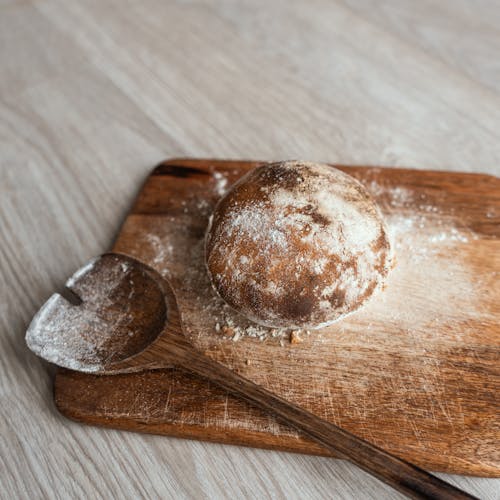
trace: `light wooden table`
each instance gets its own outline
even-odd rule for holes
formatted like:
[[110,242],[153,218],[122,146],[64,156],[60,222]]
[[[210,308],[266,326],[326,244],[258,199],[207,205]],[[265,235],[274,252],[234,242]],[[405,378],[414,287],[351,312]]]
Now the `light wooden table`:
[[[26,351],[23,336],[29,320],[46,298],[83,262],[108,248],[144,177],[157,162],[167,157],[182,156],[276,159],[295,158],[500,173],[500,2],[463,0],[431,1],[393,0],[200,2],[130,1],[0,0],[0,496],[4,498],[400,498],[397,494],[343,461],[179,440],[80,426],[59,416],[51,400],[53,369]],[[500,480],[449,476],[450,481],[484,498],[500,498]]]

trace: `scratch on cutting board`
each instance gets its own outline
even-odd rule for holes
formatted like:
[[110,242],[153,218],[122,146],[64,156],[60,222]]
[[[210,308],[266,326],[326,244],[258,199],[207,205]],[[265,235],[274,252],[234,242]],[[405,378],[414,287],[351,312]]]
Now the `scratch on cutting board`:
[[444,405],[443,403],[440,399],[436,398],[435,401],[438,405],[440,408],[442,413],[445,417],[448,422],[453,429],[455,428],[454,420],[451,416],[449,412],[447,410],[445,406],[446,402]]
[[136,409],[138,402],[141,398],[141,394],[137,394],[134,399],[130,407],[130,415],[132,415],[135,413],[140,413],[142,409],[143,408],[139,408],[139,410]]
[[224,416],[223,423],[226,423],[228,420],[228,400],[229,396],[230,395],[226,394],[224,404]]
[[[329,384],[327,382],[326,388],[327,386],[327,394],[329,403],[328,407],[333,410],[333,416],[335,419],[335,402],[333,397],[331,393],[331,389]],[[335,421],[334,419],[334,423],[336,423]]]
[[423,447],[423,448],[427,447],[425,445],[425,440],[422,440],[421,432],[413,419],[409,418],[408,422],[416,438],[418,445]]
[[167,415],[170,403],[170,399],[172,390],[172,387],[169,387],[169,389],[164,407],[163,411],[163,415],[165,416]]

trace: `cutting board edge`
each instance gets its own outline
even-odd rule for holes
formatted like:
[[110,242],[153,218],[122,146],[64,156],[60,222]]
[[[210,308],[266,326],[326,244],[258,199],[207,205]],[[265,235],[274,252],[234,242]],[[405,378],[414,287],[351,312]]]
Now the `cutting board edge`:
[[[375,169],[390,170],[394,172],[423,173],[435,174],[443,173],[452,174],[474,178],[481,178],[485,180],[493,180],[500,183],[500,177],[490,173],[472,172],[444,171],[431,169],[397,165],[398,166],[380,165],[356,164],[347,164],[334,162],[322,161],[322,163],[343,169]],[[225,158],[226,159],[208,158],[172,157],[159,162],[150,172],[145,181],[145,182],[163,166],[171,166],[176,165],[183,166],[187,166],[193,163],[209,163],[211,162],[221,164],[225,163],[227,168],[233,168],[240,164],[245,164],[260,165],[274,162],[272,161],[266,161]]]
[[[185,424],[181,425],[168,423],[154,423],[126,417],[109,417],[105,418],[89,414],[75,412],[61,404],[55,395],[54,399],[56,408],[62,416],[74,422],[96,427],[115,429],[130,432],[139,432],[148,434],[234,446],[241,446],[266,450],[339,459],[341,458],[330,453],[322,451],[315,443],[300,439],[296,439],[293,446],[284,444],[284,440],[289,441],[291,436],[282,437],[266,432],[251,431],[244,429],[225,430],[209,429],[205,426],[194,424]],[[500,478],[500,470],[486,464],[478,465],[469,463],[465,466],[459,467],[455,461],[451,467],[442,466],[432,467],[432,472],[463,475],[472,477],[495,478]],[[56,381],[60,377],[56,374]]]

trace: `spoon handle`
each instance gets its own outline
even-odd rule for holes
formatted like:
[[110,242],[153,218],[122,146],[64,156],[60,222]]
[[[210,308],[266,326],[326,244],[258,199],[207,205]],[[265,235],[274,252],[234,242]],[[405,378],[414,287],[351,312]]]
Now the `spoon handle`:
[[339,454],[382,481],[412,498],[453,499],[473,499],[474,497],[431,474],[399,458],[287,401],[235,373],[221,364],[192,349],[177,359],[177,366],[206,378],[232,393],[275,415],[283,422],[297,429],[326,448]]

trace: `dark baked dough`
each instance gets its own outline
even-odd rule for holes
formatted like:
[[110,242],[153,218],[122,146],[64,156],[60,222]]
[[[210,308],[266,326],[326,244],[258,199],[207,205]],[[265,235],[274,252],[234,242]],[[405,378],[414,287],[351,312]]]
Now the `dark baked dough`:
[[229,305],[255,322],[272,327],[317,328],[326,325],[359,308],[382,284],[391,266],[390,243],[380,211],[364,187],[356,179],[328,165],[294,161],[269,164],[258,167],[239,180],[219,202],[214,211],[206,237],[206,263],[211,280],[217,292]]

